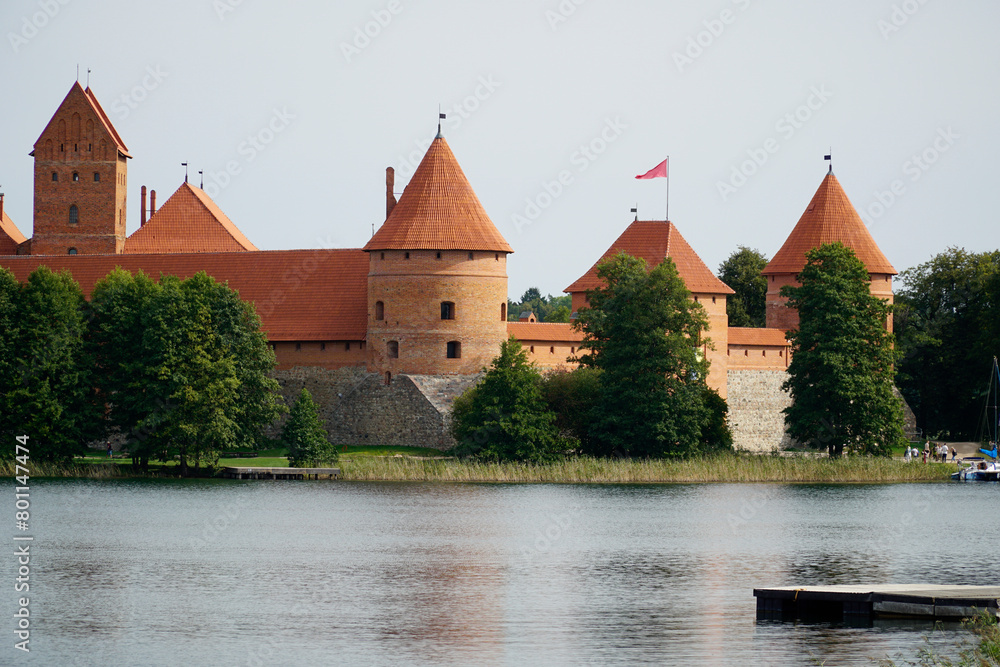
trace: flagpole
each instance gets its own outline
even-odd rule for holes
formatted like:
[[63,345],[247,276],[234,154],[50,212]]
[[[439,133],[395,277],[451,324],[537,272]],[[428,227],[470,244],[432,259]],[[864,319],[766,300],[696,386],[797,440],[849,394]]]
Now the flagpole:
[[667,167],[666,188],[666,221],[669,222],[669,154],[666,159],[667,163]]

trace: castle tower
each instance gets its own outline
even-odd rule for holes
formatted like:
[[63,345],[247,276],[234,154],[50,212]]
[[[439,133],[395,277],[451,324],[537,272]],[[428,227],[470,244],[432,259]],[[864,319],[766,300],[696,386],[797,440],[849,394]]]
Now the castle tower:
[[634,220],[592,267],[564,291],[571,294],[573,313],[588,305],[586,292],[604,286],[604,282],[597,276],[598,265],[621,252],[644,260],[650,269],[660,264],[667,256],[672,259],[693,300],[701,304],[707,314],[709,325],[704,335],[712,341],[713,348],[704,344],[703,352],[710,363],[707,384],[725,398],[727,394],[727,380],[728,318],[726,308],[727,299],[734,291],[717,278],[680,233],[675,224],[669,221],[644,221]]
[[398,372],[418,374],[469,374],[477,372],[497,355],[500,343],[507,338],[507,289],[506,256],[513,251],[488,216],[441,134],[435,138],[397,203],[391,202],[392,174],[387,177],[387,219],[363,250],[369,253],[368,296],[367,364],[369,371],[393,374]]
[[[838,242],[852,249],[869,272],[871,293],[893,304],[892,276],[898,274],[877,245],[833,173],[831,168],[796,225],[782,246],[762,272],[768,281],[766,301],[766,327],[787,330],[798,328],[798,312],[786,306],[787,299],[779,294],[783,285],[798,285],[797,276],[806,264],[805,252],[821,245]],[[892,317],[890,313],[887,325],[888,330],[892,332]]]
[[34,145],[34,226],[30,254],[116,254],[122,252],[125,239],[127,168],[128,150],[89,87],[85,90],[76,81]]

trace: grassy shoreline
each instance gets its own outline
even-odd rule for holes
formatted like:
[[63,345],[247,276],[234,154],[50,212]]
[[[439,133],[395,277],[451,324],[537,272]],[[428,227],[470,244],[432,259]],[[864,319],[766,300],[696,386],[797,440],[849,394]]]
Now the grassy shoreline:
[[[344,481],[479,483],[839,483],[880,483],[946,481],[957,467],[953,464],[929,463],[905,463],[900,460],[857,458],[835,460],[807,457],[784,457],[730,454],[681,460],[648,460],[571,458],[549,464],[491,463],[450,459],[435,460],[406,456],[357,455],[353,452],[339,464]],[[31,462],[31,478],[58,477],[101,479],[171,477],[172,467],[144,474],[135,471],[124,461],[120,464],[110,462],[78,463],[67,466]],[[14,478],[14,462],[0,463],[0,477]],[[240,459],[236,466],[273,465],[252,459]]]

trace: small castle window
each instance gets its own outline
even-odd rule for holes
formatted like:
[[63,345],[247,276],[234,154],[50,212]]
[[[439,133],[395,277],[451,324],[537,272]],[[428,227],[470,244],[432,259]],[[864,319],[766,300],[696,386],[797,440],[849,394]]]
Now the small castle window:
[[351,344],[348,340],[346,343],[345,341],[345,351],[350,351],[351,349]]
[[441,302],[441,320],[451,320],[455,319],[455,306],[453,302]]
[[56,172],[52,172],[52,176],[51,180],[54,182],[57,182],[58,180],[58,173]]
[[495,261],[499,261],[499,254],[497,253],[495,253]]
[[404,255],[404,259],[408,260],[409,258],[410,260],[410,254],[409,252],[405,252]]
[[745,356],[748,356],[748,350],[745,350],[744,352]]
[[762,356],[766,356],[766,350],[762,350]]
[[392,380],[391,372],[387,371],[386,370],[385,377],[385,385],[387,386],[391,385],[391,378]]
[[575,354],[575,347],[571,347],[571,354]]
[[441,259],[442,257],[442,255],[440,251],[439,251],[437,252],[436,253],[436,259]]
[[78,144],[74,144],[74,152],[78,152]]
[[550,354],[554,354],[554,346],[550,346]]
[[75,204],[70,206],[69,213],[69,224],[74,225],[78,224],[78,208]]
[[461,343],[458,341],[451,341],[447,343],[447,358],[454,359],[461,358]]
[[94,182],[99,182],[100,180],[100,173],[98,172],[94,172],[93,177]]
[[77,182],[80,180],[79,177],[79,173],[77,172],[73,172],[72,177],[72,181]]
[[381,301],[377,301],[375,304],[375,319],[379,321],[384,320],[384,303]]
[[385,254],[386,253],[382,252],[380,254],[380,260],[384,260],[385,258]]
[[296,342],[295,345],[295,350],[297,351],[301,351],[301,344],[300,342]]
[[500,320],[502,321],[506,321],[507,319],[507,305],[506,303],[502,303],[500,309],[501,307],[500,314]]
[[473,252],[469,252],[468,255],[468,259],[470,260],[474,260],[474,254]]
[[696,294],[693,298],[696,303],[699,302],[699,298]]
[[325,342],[321,342],[320,345],[320,349],[321,351],[325,351],[326,347],[326,343]]
[[68,255],[77,255],[77,248],[71,246],[68,250]]
[[90,143],[88,143],[88,152],[92,151],[92,144]]
[[387,356],[390,358],[399,358],[399,345],[398,341],[387,341]]
[[712,303],[715,304],[716,302],[716,298],[714,295],[712,298]]
[[65,152],[65,145],[61,143],[60,146],[60,152]]

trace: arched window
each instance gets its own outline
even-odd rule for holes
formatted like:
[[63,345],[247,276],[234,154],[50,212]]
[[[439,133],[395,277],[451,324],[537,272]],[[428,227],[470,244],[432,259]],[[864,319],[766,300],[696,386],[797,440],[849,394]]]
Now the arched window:
[[384,303],[381,301],[377,301],[375,304],[375,319],[379,321],[384,320]]
[[100,180],[100,173],[98,172],[94,172],[93,177],[94,182],[99,182]]
[[505,303],[501,304],[500,316],[500,320],[502,321],[506,321],[507,319],[507,305],[508,304]]
[[454,359],[461,358],[461,343],[458,341],[448,341],[446,350],[447,358]]
[[455,303],[446,301],[441,303],[441,320],[455,320]]
[[77,255],[77,248],[71,246],[68,250],[68,255]]
[[399,357],[399,345],[398,341],[388,341],[387,346],[387,356],[394,359]]
[[69,213],[69,224],[74,225],[78,224],[79,219],[78,212],[78,208],[75,204],[70,206]]
[[80,180],[79,177],[79,173],[77,172],[73,172],[72,177],[72,181],[77,182]]
[[51,175],[52,176],[51,180],[54,182],[57,182],[58,180],[58,173],[54,171],[53,171]]

